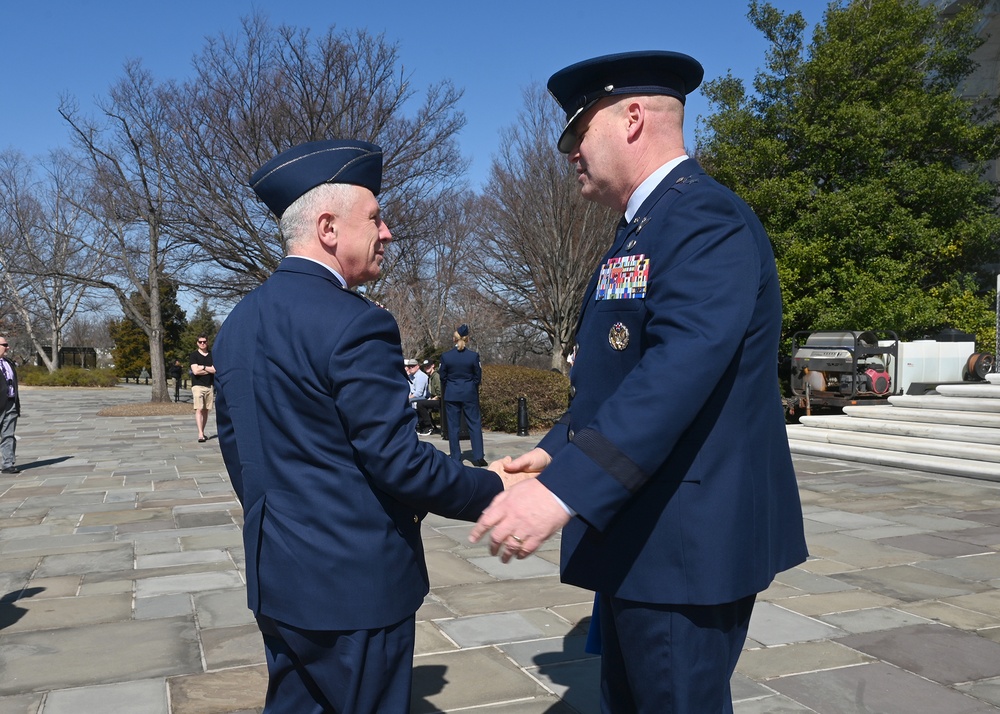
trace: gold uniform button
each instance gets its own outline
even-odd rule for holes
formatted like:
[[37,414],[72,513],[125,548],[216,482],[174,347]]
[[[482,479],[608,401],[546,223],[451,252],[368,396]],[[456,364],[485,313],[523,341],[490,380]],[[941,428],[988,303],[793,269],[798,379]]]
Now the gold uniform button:
[[415,523],[419,523],[419,517],[416,515],[414,515],[413,518],[413,522]]

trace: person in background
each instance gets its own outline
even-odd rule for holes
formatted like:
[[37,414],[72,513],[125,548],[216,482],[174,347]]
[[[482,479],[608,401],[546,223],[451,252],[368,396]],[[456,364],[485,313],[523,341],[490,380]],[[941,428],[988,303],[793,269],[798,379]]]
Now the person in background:
[[12,360],[7,357],[9,350],[9,343],[6,337],[0,336],[0,461],[2,465],[0,473],[14,475],[22,473],[16,466],[16,443],[15,432],[17,421],[20,415],[19,389],[16,368]]
[[222,325],[215,342],[219,441],[226,468],[243,509],[248,602],[263,636],[269,679],[264,711],[268,714],[339,712],[355,714],[404,714],[409,711],[416,614],[430,588],[419,531],[427,511],[472,522],[505,485],[498,473],[459,465],[416,435],[414,410],[408,406],[399,328],[391,314],[353,289],[378,276],[391,236],[376,198],[381,186],[382,152],[376,144],[352,140],[326,140],[297,145],[266,163],[250,178],[251,187],[279,220],[287,254],[271,277],[238,303]]
[[206,442],[205,429],[208,419],[208,415],[214,404],[214,380],[216,372],[211,351],[209,350],[207,336],[201,334],[197,339],[197,349],[191,353],[189,361],[192,378],[192,393],[198,437],[198,442]]
[[175,394],[175,403],[179,401],[179,394],[181,382],[183,374],[183,369],[180,360],[175,359],[174,363],[168,370],[168,376],[174,380]]
[[454,347],[442,354],[440,361],[440,375],[445,405],[450,455],[456,461],[462,460],[459,432],[462,414],[464,414],[470,438],[472,451],[472,464],[480,466],[485,465],[479,394],[479,387],[481,380],[481,367],[478,353],[468,348],[469,328],[464,324],[458,327],[454,334]]
[[577,329],[569,411],[534,449],[506,467],[538,474],[497,497],[469,536],[474,543],[489,531],[491,551],[505,561],[526,556],[561,527],[561,580],[594,591],[601,644],[601,711],[649,714],[730,714],[733,708],[729,682],[743,647],[757,593],[767,588],[777,573],[803,562],[807,556],[802,514],[778,389],[777,360],[782,321],[781,295],[770,240],[759,220],[741,199],[707,175],[684,151],[683,112],[685,97],[701,83],[704,68],[687,54],[643,50],[589,59],[554,73],[547,85],[568,119],[557,146],[573,165],[583,197],[624,214],[610,247],[585,292]]
[[440,376],[435,367],[435,363],[431,360],[424,360],[420,368],[428,378],[427,398],[415,402],[418,416],[418,434],[425,436],[433,434],[435,430],[432,413],[437,411],[440,415],[442,389]]
[[416,409],[416,402],[427,398],[428,394],[428,376],[420,370],[419,362],[415,359],[406,359],[404,363],[405,369],[410,386],[410,390],[408,401],[411,407]]

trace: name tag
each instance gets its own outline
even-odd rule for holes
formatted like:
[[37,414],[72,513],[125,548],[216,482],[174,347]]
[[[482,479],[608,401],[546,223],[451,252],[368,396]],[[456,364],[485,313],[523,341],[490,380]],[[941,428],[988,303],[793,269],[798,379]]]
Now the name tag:
[[649,273],[649,260],[644,254],[623,256],[609,259],[601,268],[595,300],[645,298]]

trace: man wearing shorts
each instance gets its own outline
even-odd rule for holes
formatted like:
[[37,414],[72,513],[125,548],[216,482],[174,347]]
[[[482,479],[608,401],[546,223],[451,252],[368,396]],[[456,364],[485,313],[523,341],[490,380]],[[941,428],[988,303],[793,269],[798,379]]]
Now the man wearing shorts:
[[202,335],[197,338],[197,349],[191,353],[190,362],[190,369],[192,376],[192,392],[198,436],[198,442],[206,442],[206,437],[204,432],[208,417],[208,413],[212,409],[214,401],[214,379],[215,371],[212,355],[209,349],[207,336]]

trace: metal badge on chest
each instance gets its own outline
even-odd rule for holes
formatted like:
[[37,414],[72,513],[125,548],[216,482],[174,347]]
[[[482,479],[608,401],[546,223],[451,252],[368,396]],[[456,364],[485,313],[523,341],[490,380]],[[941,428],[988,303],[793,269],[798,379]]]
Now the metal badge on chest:
[[622,351],[626,349],[630,340],[630,336],[628,328],[622,322],[616,322],[611,328],[608,336],[609,342],[614,349],[618,351]]

